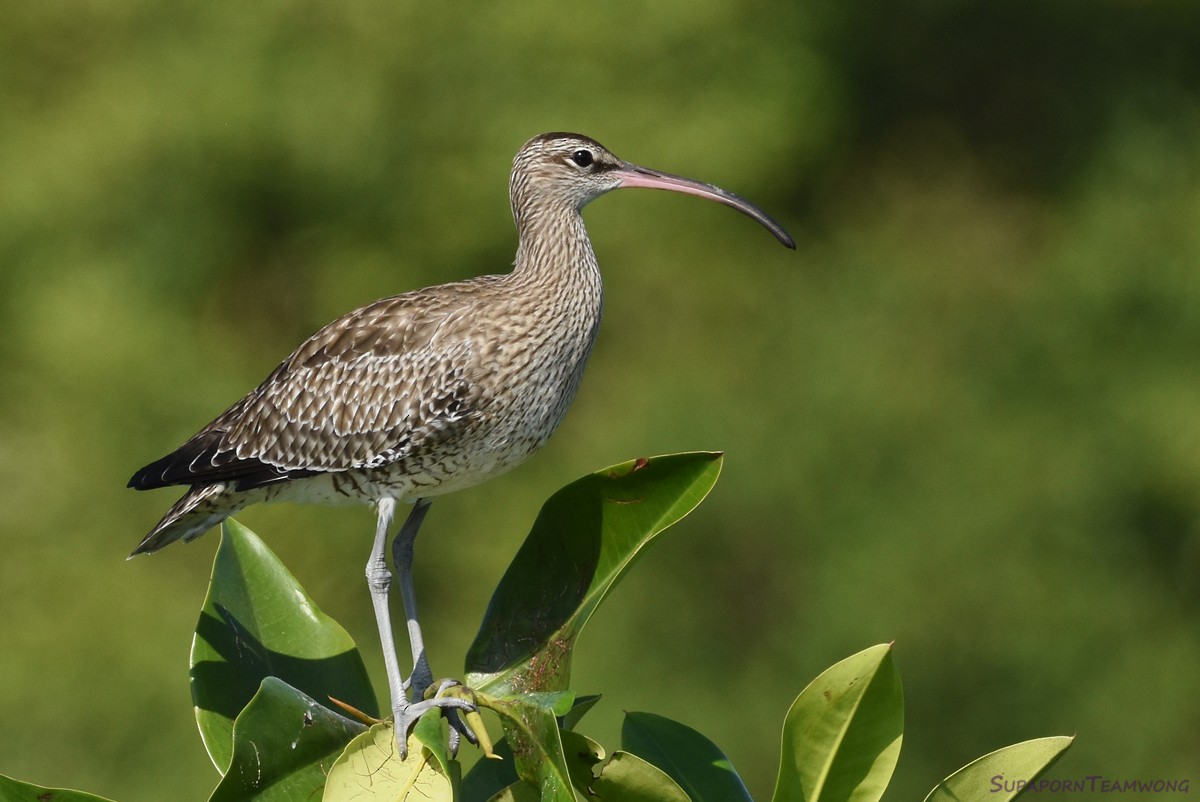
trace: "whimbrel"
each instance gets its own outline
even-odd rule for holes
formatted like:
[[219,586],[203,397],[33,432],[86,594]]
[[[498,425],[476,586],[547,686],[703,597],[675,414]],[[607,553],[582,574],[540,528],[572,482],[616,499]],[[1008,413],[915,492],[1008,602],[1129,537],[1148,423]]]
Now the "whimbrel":
[[[795,243],[777,222],[742,198],[711,185],[629,164],[586,136],[550,132],[529,140],[514,157],[509,197],[519,239],[513,271],[424,289],[376,301],[334,320],[303,343],[258,386],[176,450],[135,473],[128,486],[142,490],[180,484],[189,488],[130,555],[155,551],[177,540],[190,541],[245,506],[262,501],[365,502],[376,506],[377,524],[366,573],[383,648],[398,744],[403,755],[410,727],[429,708],[470,707],[459,697],[423,698],[432,679],[421,636],[410,576],[414,541],[432,497],[474,485],[512,468],[541,447],[559,424],[574,396],[598,330],[602,304],[601,274],[580,213],[586,203],[614,189],[639,187],[677,191],[717,201],[751,216],[790,249]],[[392,545],[413,658],[410,680],[404,681],[395,652],[387,599],[391,578],[385,559],[386,541],[398,501],[415,503]]]

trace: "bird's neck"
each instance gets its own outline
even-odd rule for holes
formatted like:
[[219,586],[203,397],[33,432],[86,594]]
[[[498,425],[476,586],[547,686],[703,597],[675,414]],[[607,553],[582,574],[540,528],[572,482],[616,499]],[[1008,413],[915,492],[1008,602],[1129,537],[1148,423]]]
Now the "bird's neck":
[[600,290],[600,278],[596,258],[579,211],[573,208],[551,210],[539,209],[533,213],[516,215],[519,243],[513,273],[513,281],[538,285],[546,289],[560,285],[582,291],[593,289],[598,294]]
[[551,424],[546,431],[552,431],[575,393],[596,338],[603,310],[603,288],[597,261],[578,210],[573,208],[556,214],[546,212],[530,217],[517,216],[519,243],[513,272],[507,278],[508,287],[520,305],[523,319],[529,328],[525,350],[531,366],[553,366],[561,381],[541,384],[542,397],[529,398],[528,403],[549,410]]

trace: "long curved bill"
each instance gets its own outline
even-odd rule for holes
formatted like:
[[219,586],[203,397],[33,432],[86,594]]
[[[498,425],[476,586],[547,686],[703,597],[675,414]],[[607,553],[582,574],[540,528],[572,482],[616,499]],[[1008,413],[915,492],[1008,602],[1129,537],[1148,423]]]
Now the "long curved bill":
[[674,191],[709,199],[733,208],[755,220],[767,229],[786,247],[795,249],[795,242],[782,226],[766,213],[743,198],[713,185],[627,163],[613,172],[620,180],[619,188],[647,188]]

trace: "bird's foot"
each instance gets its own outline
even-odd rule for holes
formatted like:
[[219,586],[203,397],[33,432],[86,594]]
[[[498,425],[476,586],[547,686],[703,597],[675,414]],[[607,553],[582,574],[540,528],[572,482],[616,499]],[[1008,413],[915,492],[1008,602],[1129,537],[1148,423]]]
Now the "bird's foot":
[[473,729],[462,718],[460,711],[470,718],[478,718],[478,709],[469,690],[454,680],[444,680],[435,688],[431,685],[422,700],[417,702],[402,702],[393,708],[395,734],[401,760],[407,757],[408,735],[421,717],[433,709],[440,709],[447,719],[451,727],[449,739],[450,755],[456,757],[461,735],[473,744],[479,744],[479,738]]
[[431,685],[426,692],[427,699],[448,698],[462,699],[470,703],[470,707],[443,707],[443,713],[450,727],[449,746],[451,757],[456,756],[462,737],[474,746],[483,746],[486,755],[492,757],[491,745],[479,714],[474,692],[457,680],[445,679],[439,682],[436,689]]

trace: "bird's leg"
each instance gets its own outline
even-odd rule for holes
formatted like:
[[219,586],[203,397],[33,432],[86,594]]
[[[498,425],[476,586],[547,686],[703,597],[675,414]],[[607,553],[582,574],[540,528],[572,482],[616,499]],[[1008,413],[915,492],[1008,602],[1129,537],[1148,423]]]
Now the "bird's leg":
[[377,503],[377,529],[370,557],[366,569],[366,574],[382,647],[392,706],[394,710],[400,702],[407,703],[405,688],[396,653],[388,603],[388,596],[392,577],[385,560],[385,550],[388,532],[395,513],[395,499],[386,496]]
[[[413,722],[430,707],[442,707],[452,728],[450,744],[452,756],[457,752],[459,732],[472,743],[478,743],[476,735],[457,713],[455,707],[473,711],[475,706],[463,699],[442,696],[448,688],[458,684],[454,681],[444,681],[430,700],[424,700],[424,694],[433,681],[419,623],[412,574],[415,540],[432,501],[428,499],[418,499],[393,542],[393,560],[398,576],[413,660],[413,670],[406,685],[413,705],[403,716]],[[397,714],[398,729],[401,716]]]
[[418,499],[392,544],[393,561],[397,572],[413,661],[413,670],[408,682],[409,699],[420,702],[425,691],[434,681],[428,661],[419,624],[412,575],[415,539],[431,504],[429,499]]
[[[439,696],[428,700],[421,699],[421,693],[432,681],[417,620],[411,573],[413,543],[431,501],[419,500],[398,534],[394,546],[394,557],[399,575],[402,600],[405,608],[415,665],[413,675],[407,683],[403,679],[396,654],[388,601],[388,594],[392,578],[385,561],[385,550],[388,532],[395,513],[395,498],[385,497],[377,505],[377,530],[366,572],[385,660],[397,743],[401,758],[406,758],[408,733],[422,714],[433,708],[474,710],[475,706],[464,698]],[[413,688],[415,699],[409,700],[408,688]],[[469,739],[474,740],[468,728],[466,733]]]

